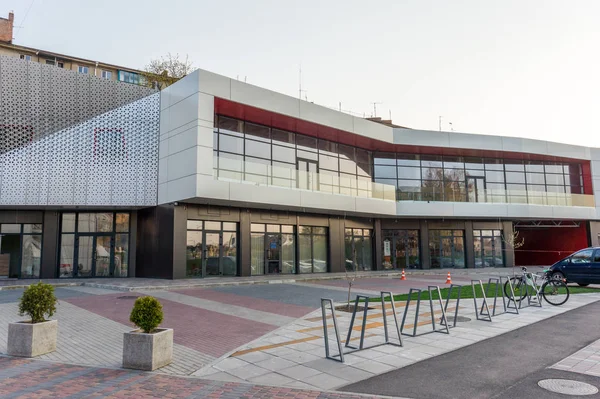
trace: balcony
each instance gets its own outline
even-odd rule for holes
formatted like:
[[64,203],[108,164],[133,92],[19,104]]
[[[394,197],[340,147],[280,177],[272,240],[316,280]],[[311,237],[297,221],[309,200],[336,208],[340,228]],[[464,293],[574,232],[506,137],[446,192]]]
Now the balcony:
[[213,177],[218,180],[262,186],[276,187],[297,190],[302,190],[339,195],[377,199],[389,201],[396,201],[396,186],[388,185],[372,182],[369,177],[359,178],[342,177],[330,174],[296,170],[292,166],[288,168],[253,162],[249,162],[223,157],[213,157]]
[[520,204],[554,206],[595,207],[594,195],[546,192],[536,191],[524,191],[489,189],[482,189],[470,191],[460,190],[456,190],[449,188],[425,187],[421,187],[418,192],[398,191],[398,201],[434,201],[457,202],[466,202],[500,204]]

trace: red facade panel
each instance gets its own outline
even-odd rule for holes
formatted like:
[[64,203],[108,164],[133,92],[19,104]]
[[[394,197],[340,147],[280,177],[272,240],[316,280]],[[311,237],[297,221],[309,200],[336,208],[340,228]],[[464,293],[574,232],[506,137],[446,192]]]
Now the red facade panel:
[[524,239],[524,245],[515,251],[515,264],[518,266],[526,266],[535,265],[548,266],[566,257],[576,251],[585,248],[589,246],[587,224],[582,222],[579,227],[566,227],[560,228],[556,227],[542,228],[516,228],[519,232],[519,239]]

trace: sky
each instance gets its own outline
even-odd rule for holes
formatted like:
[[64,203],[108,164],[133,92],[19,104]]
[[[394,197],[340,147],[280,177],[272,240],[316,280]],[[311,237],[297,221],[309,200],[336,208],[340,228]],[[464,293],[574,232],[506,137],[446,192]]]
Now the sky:
[[600,0],[505,0],[496,2],[476,0],[301,0],[118,0],[0,0],[0,16],[6,17],[11,9],[15,12],[15,43],[70,55],[141,69],[151,60],[169,53],[188,56],[195,66],[292,96],[299,96],[300,69],[304,99],[322,105],[371,117],[376,102],[377,115],[401,125],[417,129],[438,130],[441,115],[442,130],[523,137],[590,146],[600,147],[597,123],[600,100]]

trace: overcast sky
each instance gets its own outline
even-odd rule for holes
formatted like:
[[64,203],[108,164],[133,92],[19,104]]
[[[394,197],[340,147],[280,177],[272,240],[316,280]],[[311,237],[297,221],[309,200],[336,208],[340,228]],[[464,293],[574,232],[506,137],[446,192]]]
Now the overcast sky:
[[455,131],[518,136],[600,147],[598,128],[600,97],[600,0],[505,0],[496,2],[476,0],[372,0],[170,0],[35,0],[27,15],[31,0],[0,0],[0,15],[6,17],[10,9],[15,11],[15,43],[141,69],[152,59],[170,52],[189,56],[195,66],[254,84],[297,97],[301,64],[303,96],[318,104],[344,109],[369,116],[373,113],[373,102],[377,102],[377,116],[389,117],[390,110],[394,123],[414,128],[438,130],[439,115],[443,116],[441,129]]

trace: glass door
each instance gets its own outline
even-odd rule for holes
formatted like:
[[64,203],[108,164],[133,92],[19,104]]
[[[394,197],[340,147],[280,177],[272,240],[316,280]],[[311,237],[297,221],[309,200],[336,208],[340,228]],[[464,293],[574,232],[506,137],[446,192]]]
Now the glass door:
[[266,257],[267,273],[272,274],[277,274],[281,272],[281,245],[280,234],[266,234]]
[[206,232],[205,230],[203,239],[204,245],[204,255],[203,276],[217,276],[222,274],[221,258],[220,253],[220,232]]
[[114,271],[114,261],[111,255],[112,251],[112,237],[109,235],[78,235],[76,248],[77,248],[75,277],[106,277],[111,276]]
[[297,159],[298,177],[298,188],[303,189],[315,191],[319,190],[318,189],[318,162],[310,160],[304,159]]
[[469,202],[486,202],[485,195],[485,179],[482,177],[467,177],[468,199]]

